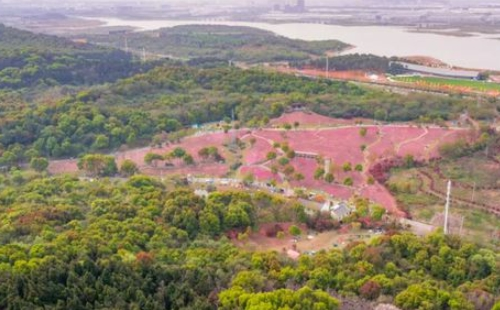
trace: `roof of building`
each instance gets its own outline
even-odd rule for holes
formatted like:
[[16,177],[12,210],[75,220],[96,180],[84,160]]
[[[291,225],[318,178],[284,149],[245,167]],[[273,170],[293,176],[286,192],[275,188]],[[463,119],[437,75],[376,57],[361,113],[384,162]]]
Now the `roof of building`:
[[431,67],[419,65],[403,62],[394,62],[402,66],[406,69],[412,71],[425,73],[442,76],[457,77],[471,78],[475,78],[479,76],[480,72],[476,71],[462,70],[449,69],[443,68]]
[[352,211],[350,207],[344,202],[342,202],[337,204],[333,207],[333,211],[339,218],[343,218],[349,215]]
[[348,205],[347,203],[342,201],[343,202],[334,203],[331,201],[326,201],[321,208],[321,212],[331,212],[335,214],[338,218],[343,218],[351,214],[352,210]]

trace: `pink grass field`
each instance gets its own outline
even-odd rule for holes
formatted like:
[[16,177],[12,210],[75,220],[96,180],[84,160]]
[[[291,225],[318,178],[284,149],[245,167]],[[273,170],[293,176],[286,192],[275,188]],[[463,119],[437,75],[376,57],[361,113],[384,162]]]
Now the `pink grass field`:
[[[197,154],[202,147],[216,146],[224,157],[228,159],[234,157],[224,145],[235,137],[241,138],[246,144],[246,148],[241,151],[241,161],[243,165],[238,172],[239,177],[250,173],[259,181],[275,180],[279,182],[283,181],[280,175],[273,174],[270,169],[272,163],[266,161],[267,153],[274,150],[273,142],[286,143],[297,152],[311,153],[331,160],[335,182],[330,184],[322,180],[314,180],[314,173],[319,163],[313,158],[296,157],[289,163],[304,176],[304,180],[298,181],[290,179],[288,184],[293,187],[303,187],[314,190],[320,190],[340,198],[346,199],[358,194],[384,206],[389,211],[395,214],[404,215],[397,207],[396,201],[385,187],[379,184],[367,185],[369,167],[381,159],[389,157],[411,155],[420,160],[428,160],[439,156],[438,149],[442,143],[454,141],[464,134],[465,130],[430,127],[419,127],[415,125],[359,126],[353,125],[351,120],[351,125],[326,128],[302,128],[289,130],[267,129],[255,130],[249,133],[247,129],[232,133],[213,132],[186,138],[178,144],[173,144],[159,148],[149,147],[114,153],[119,166],[125,159],[133,160],[144,174],[153,175],[192,175],[222,177],[229,173],[229,164],[202,161]],[[177,147],[183,148],[195,158],[196,166],[186,166],[181,161],[174,162],[174,167],[167,168],[160,162],[157,167],[147,166],[144,162],[144,156],[149,152],[165,154]],[[337,120],[315,114],[295,112],[283,116],[270,122],[274,124],[298,122],[302,124],[316,124],[320,126],[327,124],[338,124]],[[79,172],[75,160],[59,160],[50,162],[49,172],[54,174]],[[342,171],[342,164],[351,162],[353,168],[358,164],[363,165],[363,171]],[[349,177],[354,181],[353,186],[343,186],[343,181]],[[366,127],[367,134],[363,137],[359,131]],[[252,147],[249,141],[253,136],[256,140]],[[361,150],[362,145],[366,146],[365,152]]]

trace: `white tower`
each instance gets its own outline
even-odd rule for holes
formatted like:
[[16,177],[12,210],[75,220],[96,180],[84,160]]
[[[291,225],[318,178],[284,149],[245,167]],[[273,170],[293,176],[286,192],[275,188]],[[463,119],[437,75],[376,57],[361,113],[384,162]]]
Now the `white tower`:
[[449,232],[448,226],[449,210],[450,205],[451,187],[451,180],[448,181],[447,192],[447,196],[445,208],[444,222],[444,226],[443,230],[445,235],[447,235]]

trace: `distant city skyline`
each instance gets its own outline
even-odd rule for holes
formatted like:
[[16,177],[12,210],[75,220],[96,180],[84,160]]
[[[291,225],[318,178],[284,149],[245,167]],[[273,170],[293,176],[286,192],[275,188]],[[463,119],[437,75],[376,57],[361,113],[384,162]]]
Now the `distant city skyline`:
[[[138,0],[132,0],[128,1],[120,0],[66,0],[65,3],[77,3],[82,4],[86,3],[115,4],[119,3],[140,5],[141,4],[187,4],[204,3],[216,5],[219,4],[248,5],[249,3],[262,4],[267,4],[272,5],[277,3],[286,4],[296,3],[298,1],[288,0]],[[500,3],[500,0],[473,0],[475,1],[469,0],[307,0],[307,5],[335,5],[344,3],[361,4],[374,3],[416,3],[414,4],[436,3],[434,2],[469,4],[473,5],[479,3],[492,3],[496,4]],[[31,0],[0,0],[0,3],[15,4],[30,4],[34,2]],[[55,0],[43,0],[36,3],[37,4],[60,2]]]

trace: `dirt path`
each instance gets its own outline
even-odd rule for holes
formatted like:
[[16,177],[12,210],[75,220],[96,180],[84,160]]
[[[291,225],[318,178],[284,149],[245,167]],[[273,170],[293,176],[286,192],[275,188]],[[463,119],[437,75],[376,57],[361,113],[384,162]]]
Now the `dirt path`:
[[366,147],[366,148],[363,152],[364,159],[363,162],[363,175],[365,179],[365,183],[361,189],[360,190],[367,186],[369,177],[370,177],[368,171],[369,173],[370,168],[373,163],[371,159],[372,154],[371,152],[371,148],[372,148],[382,141],[382,140],[385,136],[381,127],[382,126],[377,126],[377,139]]
[[424,133],[423,133],[417,137],[403,141],[399,143],[395,146],[395,153],[398,154],[400,150],[401,147],[407,144],[418,141],[419,140],[426,136],[429,132],[430,131],[426,128],[428,127],[424,127]]
[[450,131],[450,132],[446,134],[432,143],[433,144],[427,145],[426,144],[425,149],[424,156],[425,160],[428,161],[430,160],[432,156],[431,155],[432,151],[438,147],[442,142],[444,139],[451,135],[455,133],[454,131]]

